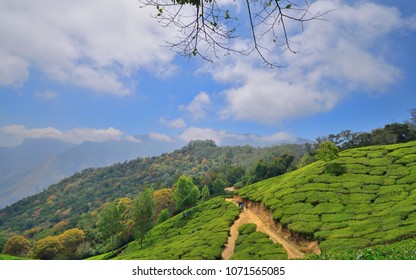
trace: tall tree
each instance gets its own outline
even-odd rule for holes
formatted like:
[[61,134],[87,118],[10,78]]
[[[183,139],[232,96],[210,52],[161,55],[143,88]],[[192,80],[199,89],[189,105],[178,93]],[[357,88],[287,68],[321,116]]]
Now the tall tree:
[[115,241],[117,236],[121,237],[126,230],[129,223],[129,215],[132,205],[131,199],[125,198],[121,198],[108,205],[102,209],[99,215],[98,227],[100,231],[105,239],[111,238],[111,250],[114,251],[116,245]]
[[138,237],[140,240],[141,247],[142,247],[145,234],[153,227],[154,223],[155,205],[153,191],[151,188],[146,188],[143,192],[139,194],[137,198],[134,201],[133,215],[135,222]]
[[199,198],[200,194],[198,187],[194,184],[192,178],[187,176],[181,175],[175,184],[175,190],[173,196],[177,209],[178,210],[182,211],[196,204]]

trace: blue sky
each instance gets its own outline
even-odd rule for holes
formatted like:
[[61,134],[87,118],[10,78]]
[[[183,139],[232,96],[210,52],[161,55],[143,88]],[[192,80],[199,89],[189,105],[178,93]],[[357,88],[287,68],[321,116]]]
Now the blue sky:
[[[288,67],[271,69],[261,64],[255,54],[222,56],[210,63],[198,58],[190,60],[177,55],[161,45],[175,34],[175,30],[161,27],[149,15],[149,10],[140,9],[136,0],[109,1],[89,0],[60,1],[56,4],[49,1],[5,0],[0,3],[0,119],[0,146],[13,146],[28,138],[53,138],[79,143],[86,140],[95,141],[124,139],[135,141],[131,136],[147,134],[161,141],[169,141],[171,137],[177,135],[185,140],[205,138],[213,138],[220,142],[223,135],[249,133],[258,134],[266,139],[289,140],[296,136],[310,139],[347,129],[354,131],[368,131],[394,121],[401,122],[409,118],[409,110],[416,107],[416,60],[413,55],[416,44],[416,1],[349,1],[333,0],[311,1],[313,11],[333,10],[327,17],[327,21],[308,22],[302,31],[290,32],[297,54],[275,50],[268,55]],[[238,2],[223,0],[224,5],[232,5],[235,12],[244,12]],[[235,44],[248,44],[243,33]]]

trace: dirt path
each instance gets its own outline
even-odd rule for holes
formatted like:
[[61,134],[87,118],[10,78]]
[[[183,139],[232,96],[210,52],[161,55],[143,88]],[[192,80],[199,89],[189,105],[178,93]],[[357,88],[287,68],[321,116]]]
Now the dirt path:
[[[289,259],[300,259],[304,257],[306,253],[314,253],[319,254],[320,250],[316,241],[298,240],[292,240],[290,232],[282,229],[280,225],[276,224],[272,218],[272,214],[259,204],[250,203],[246,203],[247,207],[241,212],[239,217],[233,224],[230,229],[230,234],[225,248],[222,253],[222,258],[226,260],[230,258],[233,255],[235,246],[235,242],[238,236],[238,229],[242,224],[253,223],[257,225],[257,230],[267,234],[273,242],[281,244],[286,251]],[[232,202],[237,205],[240,200],[238,196],[233,197],[225,200]]]

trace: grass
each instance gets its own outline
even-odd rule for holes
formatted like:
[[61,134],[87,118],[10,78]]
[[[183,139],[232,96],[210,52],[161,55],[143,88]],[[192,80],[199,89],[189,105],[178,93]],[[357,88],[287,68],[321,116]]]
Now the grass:
[[18,257],[9,255],[1,254],[0,255],[0,260],[27,260],[27,258]]
[[222,248],[227,241],[230,226],[239,214],[239,208],[231,203],[225,201],[224,198],[218,197],[190,209],[191,214],[185,217],[181,213],[173,217],[158,225],[146,234],[142,249],[138,241],[133,241],[124,248],[115,254],[107,253],[89,259],[119,259],[126,260],[135,259],[158,260],[210,260],[221,259]]
[[[342,167],[342,172],[337,174],[326,172],[325,163],[320,161],[290,173],[253,184],[238,191],[239,195],[245,199],[263,202],[267,207],[273,210],[273,218],[293,232],[310,239],[318,240],[324,256],[336,256],[339,250],[350,250],[354,253],[369,248],[378,254],[394,251],[379,246],[387,246],[392,249],[396,243],[401,244],[416,237],[416,141],[410,143],[367,147],[344,151],[340,153],[338,158],[329,163],[337,165]],[[392,258],[398,258],[401,254],[396,254]],[[401,255],[412,258],[409,254]]]
[[287,259],[287,254],[283,247],[279,244],[275,244],[270,240],[268,235],[262,232],[256,232],[256,224],[245,224],[239,227],[239,235],[236,241],[236,244],[233,256],[232,255],[231,260],[266,260]]

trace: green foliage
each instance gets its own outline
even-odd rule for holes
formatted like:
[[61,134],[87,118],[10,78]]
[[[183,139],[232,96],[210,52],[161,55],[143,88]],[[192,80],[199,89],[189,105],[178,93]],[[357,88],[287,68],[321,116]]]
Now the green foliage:
[[76,256],[77,249],[80,245],[84,243],[85,239],[85,233],[79,229],[75,228],[66,231],[58,236],[48,236],[35,242],[32,248],[32,257],[38,259],[50,260],[55,259],[74,259]]
[[159,224],[169,219],[169,214],[170,216],[168,209],[165,209],[161,211],[157,221],[156,224]]
[[[5,231],[7,235],[20,234],[33,229],[39,229],[32,232],[31,239],[35,240],[43,238],[51,234],[56,234],[69,228],[76,227],[84,230],[92,247],[101,246],[102,237],[96,228],[97,214],[103,206],[123,197],[134,199],[147,186],[151,186],[155,191],[165,189],[163,197],[168,199],[156,199],[157,211],[157,217],[162,209],[169,208],[171,216],[176,210],[173,201],[169,202],[166,190],[171,190],[180,175],[191,176],[195,184],[200,188],[206,184],[211,192],[211,196],[222,194],[223,188],[216,193],[212,193],[212,182],[218,177],[225,183],[227,187],[232,185],[245,186],[248,173],[260,159],[268,163],[283,154],[295,155],[295,161],[299,160],[300,155],[304,153],[305,145],[285,145],[263,148],[254,148],[249,146],[225,147],[217,147],[213,141],[191,141],[188,145],[171,153],[166,153],[157,157],[141,158],[103,168],[90,168],[77,173],[51,186],[46,190],[36,195],[22,200],[10,206],[0,210],[0,231]],[[65,221],[70,222],[53,233],[52,228],[56,225],[63,225]]]
[[4,246],[3,251],[4,254],[21,257],[25,257],[28,253],[30,249],[30,243],[27,239],[22,236],[14,236],[7,240],[7,241]]
[[13,256],[8,255],[4,254],[0,254],[0,260],[26,260],[26,258],[24,258]]
[[58,238],[55,236],[49,236],[35,242],[33,246],[32,251],[33,256],[32,257],[36,259],[51,260],[57,257],[62,248]]
[[0,231],[0,252],[3,252],[4,245],[5,245],[8,239],[7,235],[3,232]]
[[256,224],[244,224],[238,229],[239,235],[236,241],[236,244],[233,256],[230,258],[233,260],[248,260],[287,259],[286,251],[284,249],[280,244],[275,244],[270,240],[268,235],[261,232],[256,232]]
[[203,202],[206,201],[210,199],[210,193],[208,187],[206,185],[202,188],[201,195],[201,199],[199,199]]
[[324,162],[317,162],[279,177],[273,178],[259,182],[238,190],[238,194],[245,199],[253,201],[261,201],[268,207],[273,210],[273,218],[294,233],[310,239],[318,240],[323,256],[335,254],[340,251],[357,250],[386,244],[393,245],[416,237],[416,191],[415,162],[410,161],[411,155],[416,152],[416,142],[382,146],[375,146],[343,151],[339,153],[339,157],[330,163],[338,163],[345,167],[345,172],[336,176],[325,171]]
[[[116,242],[118,237],[118,241],[122,242],[123,239],[129,241],[132,230],[131,232],[132,223],[130,214],[132,207],[132,201],[127,198],[121,198],[123,199],[118,199],[112,203],[107,205],[100,211],[98,219],[97,226],[104,240],[111,238],[111,249],[114,250],[117,246]],[[125,233],[130,233],[126,237]]]
[[135,225],[139,239],[140,239],[140,244],[142,245],[145,234],[153,227],[154,216],[155,210],[155,206],[153,194],[153,190],[147,187],[142,193],[138,195],[134,202],[133,214],[133,218],[135,222]]
[[175,200],[176,208],[180,211],[182,211],[190,207],[195,205],[198,200],[200,193],[198,188],[193,182],[192,178],[183,175],[179,177],[179,178],[175,184],[175,190],[173,194],[174,202]]
[[322,160],[326,163],[333,160],[338,157],[339,150],[338,148],[333,142],[329,141],[324,141],[326,142],[321,143],[317,151],[317,156],[316,154],[317,159]]
[[102,255],[94,259],[116,258],[125,260],[132,259],[150,259],[159,260],[170,259],[174,260],[187,259],[194,259],[198,260],[207,259],[220,259],[223,245],[226,243],[230,226],[239,214],[239,208],[233,204],[225,201],[223,198],[217,197],[188,210],[190,214],[185,217],[181,213],[156,226],[148,232],[141,248],[139,241],[133,241],[120,251],[118,255],[110,254]]

